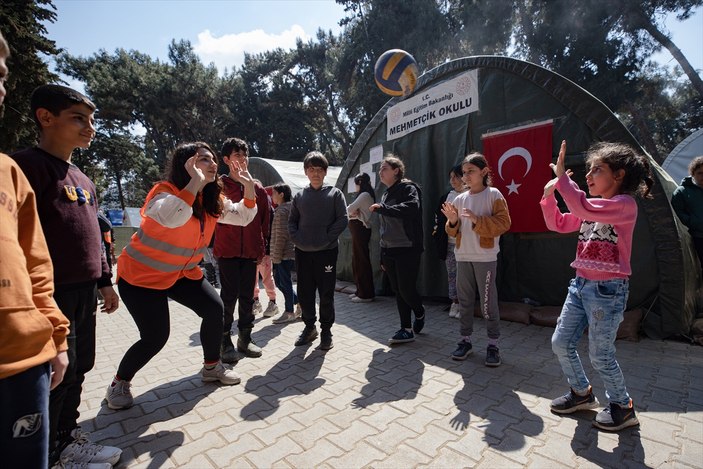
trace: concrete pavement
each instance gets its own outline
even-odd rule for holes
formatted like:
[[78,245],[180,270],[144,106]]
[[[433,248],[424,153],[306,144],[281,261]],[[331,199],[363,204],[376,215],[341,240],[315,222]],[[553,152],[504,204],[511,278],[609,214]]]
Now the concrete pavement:
[[[458,338],[458,320],[449,318],[442,305],[428,303],[425,331],[412,343],[390,347],[386,341],[400,327],[393,297],[379,297],[374,303],[354,304],[343,293],[336,293],[335,347],[326,353],[316,349],[319,339],[309,347],[293,347],[303,323],[273,325],[270,318],[257,317],[253,337],[264,350],[262,358],[241,360],[234,369],[242,376],[242,384],[228,387],[199,381],[202,358],[198,332],[200,320],[193,312],[172,301],[169,344],[133,379],[134,408],[118,411],[107,409],[103,395],[125,350],[137,339],[137,330],[124,306],[110,316],[99,314],[96,364],[85,380],[80,422],[95,441],[124,449],[118,468],[406,468],[410,467],[543,468],[699,468],[703,467],[703,348],[672,341],[617,342],[618,355],[642,425],[613,435],[596,430],[591,424],[595,410],[562,417],[549,412],[549,401],[569,390],[550,345],[551,328],[502,321],[501,348],[503,365],[496,369],[484,366],[486,342],[484,321],[477,318],[473,354],[464,362],[449,359]],[[600,378],[586,365],[599,401],[606,402]],[[586,341],[582,343],[581,354],[587,363]]]

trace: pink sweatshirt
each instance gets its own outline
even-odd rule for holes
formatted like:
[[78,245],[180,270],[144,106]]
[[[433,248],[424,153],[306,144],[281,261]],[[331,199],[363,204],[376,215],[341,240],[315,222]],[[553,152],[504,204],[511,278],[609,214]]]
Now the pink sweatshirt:
[[560,213],[554,194],[542,199],[540,203],[546,225],[550,230],[562,233],[568,233],[580,230],[577,247],[576,258],[570,265],[576,269],[576,275],[590,280],[606,280],[616,278],[628,278],[631,273],[630,261],[633,233],[637,215],[637,204],[632,196],[621,194],[608,199],[598,198],[588,198],[565,173],[559,179],[556,186],[571,213]]

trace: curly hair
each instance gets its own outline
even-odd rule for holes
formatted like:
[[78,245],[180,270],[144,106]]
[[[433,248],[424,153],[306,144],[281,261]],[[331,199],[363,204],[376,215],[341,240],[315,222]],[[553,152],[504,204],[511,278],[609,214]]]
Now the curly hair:
[[596,161],[607,164],[612,171],[624,170],[624,176],[618,192],[622,194],[639,195],[645,198],[651,198],[650,191],[654,183],[649,162],[646,157],[627,144],[606,142],[598,142],[590,147],[587,153],[586,162],[589,166]]

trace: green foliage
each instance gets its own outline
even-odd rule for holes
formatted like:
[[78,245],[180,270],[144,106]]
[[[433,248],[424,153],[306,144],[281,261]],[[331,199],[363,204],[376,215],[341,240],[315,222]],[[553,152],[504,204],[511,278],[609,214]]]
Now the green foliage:
[[39,85],[58,81],[58,76],[50,71],[47,63],[42,57],[53,57],[61,51],[56,48],[55,42],[46,38],[47,31],[43,23],[56,21],[55,8],[51,0],[3,0],[0,4],[0,29],[11,48],[11,56],[7,62],[10,72],[6,87],[7,95],[3,106],[0,110],[0,149],[9,152],[34,145],[36,141],[35,125],[30,114],[29,99],[33,90]]
[[[373,77],[374,62],[386,50],[399,47],[412,53],[423,72],[454,58],[473,55],[508,55],[540,64],[582,85],[616,112],[654,157],[661,159],[691,131],[703,126],[703,89],[700,78],[669,38],[662,21],[670,13],[684,20],[703,0],[580,0],[336,0],[346,8],[340,35],[320,30],[312,41],[298,41],[294,50],[273,50],[245,57],[243,66],[220,77],[214,67],[202,64],[188,41],[172,40],[167,61],[159,61],[137,51],[119,49],[111,53],[102,50],[87,58],[61,54],[57,60],[58,71],[85,83],[86,92],[97,105],[98,136],[90,150],[77,153],[73,160],[84,168],[107,193],[108,205],[141,205],[141,199],[159,175],[171,150],[180,142],[204,139],[218,149],[225,137],[238,136],[250,142],[253,156],[299,161],[312,149],[323,151],[333,164],[342,164],[366,124],[389,99],[376,87]],[[27,114],[30,92],[36,85],[57,80],[41,57],[59,54],[53,42],[45,38],[44,22],[56,20],[51,0],[7,1],[0,4],[0,24],[12,47],[11,78],[0,144],[9,151],[32,142],[34,130]],[[680,67],[672,71],[646,63],[650,55],[664,46],[671,51]]]

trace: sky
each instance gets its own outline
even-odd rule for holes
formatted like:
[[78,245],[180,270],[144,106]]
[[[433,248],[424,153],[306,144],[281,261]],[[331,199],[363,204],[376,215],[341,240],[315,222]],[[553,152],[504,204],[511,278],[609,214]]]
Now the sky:
[[[167,60],[168,46],[171,40],[188,39],[204,64],[215,63],[220,73],[242,65],[245,52],[256,53],[280,47],[285,49],[294,48],[297,36],[306,40],[314,38],[318,29],[340,33],[339,20],[345,16],[344,8],[331,0],[138,0],[53,0],[57,10],[57,22],[47,24],[48,37],[70,54],[76,56],[90,56],[102,49],[112,53],[118,48],[133,49],[162,60]],[[681,24],[672,15],[666,22],[675,44],[681,49],[696,70],[703,73],[703,6],[692,18]],[[660,52],[654,58],[661,63],[675,64],[668,52]]]

